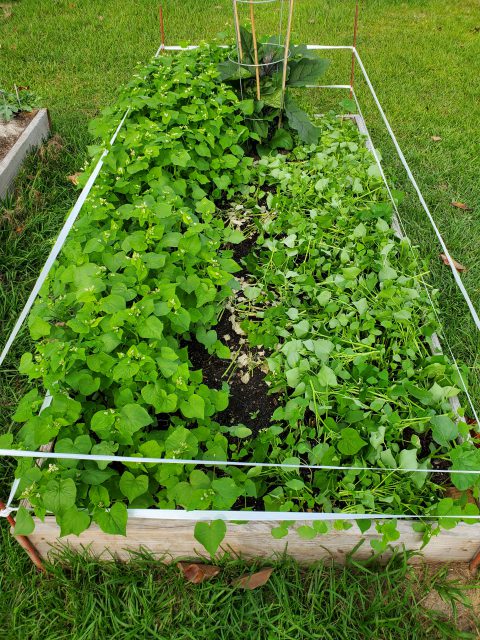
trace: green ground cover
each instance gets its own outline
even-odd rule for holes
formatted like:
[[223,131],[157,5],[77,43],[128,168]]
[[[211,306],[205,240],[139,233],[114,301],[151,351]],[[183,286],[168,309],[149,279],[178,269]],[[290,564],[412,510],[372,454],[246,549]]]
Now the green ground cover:
[[[0,19],[0,85],[27,84],[44,98],[51,111],[56,138],[39,154],[28,161],[16,194],[0,211],[1,275],[0,309],[2,335],[7,335],[48,251],[52,239],[76,193],[66,178],[82,165],[89,138],[85,123],[102,107],[111,102],[119,85],[131,76],[135,63],[149,58],[158,41],[157,4],[153,2],[132,2],[119,8],[118,3],[62,2],[36,3],[26,0],[14,4],[12,14]],[[480,52],[479,18],[473,0],[458,2],[371,2],[362,14],[359,47],[396,132],[454,257],[469,268],[463,277],[478,307],[478,211],[480,196],[475,158],[478,153],[478,77],[474,66]],[[437,261],[438,248],[431,243],[431,231],[411,199],[407,198],[404,210],[410,236],[421,243],[425,255],[431,254],[435,280],[443,289],[440,303],[455,353],[470,365],[474,379],[477,372],[478,339],[457,295],[451,277]],[[231,29],[230,2],[220,0],[206,7],[204,2],[166,3],[167,40],[174,43],[187,37],[196,42],[218,31]],[[303,3],[297,7],[296,21],[298,40],[350,44],[352,2]],[[23,392],[14,370],[15,359],[28,343],[23,336],[2,375],[2,427],[9,427],[9,412]],[[403,187],[401,175],[379,125],[367,99],[365,112],[377,140],[399,183]],[[30,606],[28,593],[39,584],[29,571],[22,592],[29,607],[22,610],[28,623],[36,619],[45,603],[35,600],[39,608]],[[25,561],[5,538],[4,565],[12,571]],[[343,76],[330,79],[345,82],[348,75],[348,57],[340,56],[333,68],[342,69]],[[58,609],[66,591],[54,585],[50,591]],[[453,199],[467,203],[472,211],[453,210],[449,204]],[[277,637],[299,637],[299,631],[286,626]],[[74,628],[75,637],[95,637],[94,630]],[[251,603],[243,604],[250,616],[260,616]],[[5,609],[12,610],[19,604],[3,598]],[[115,618],[112,610],[106,612],[103,625]],[[64,630],[53,630],[49,637],[63,637]],[[3,477],[0,483],[4,494],[10,479]],[[88,593],[80,606],[92,606]],[[117,581],[126,580],[125,573],[118,569]],[[379,627],[376,637],[399,637],[383,634]],[[439,135],[443,140],[434,143],[430,136]],[[265,30],[273,27],[265,17]],[[225,597],[218,587],[218,598]],[[1,587],[6,594],[7,581]]]

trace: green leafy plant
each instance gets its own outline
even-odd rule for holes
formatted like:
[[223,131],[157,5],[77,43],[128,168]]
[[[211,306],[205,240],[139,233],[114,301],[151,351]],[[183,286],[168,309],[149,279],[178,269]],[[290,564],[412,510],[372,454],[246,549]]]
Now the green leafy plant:
[[240,32],[242,59],[238,61],[231,59],[219,63],[220,80],[229,82],[236,85],[244,98],[244,110],[248,117],[249,126],[263,141],[274,135],[271,143],[274,148],[292,149],[292,138],[286,129],[277,129],[278,119],[284,114],[289,128],[296,132],[301,141],[308,143],[316,143],[320,133],[319,128],[314,125],[307,114],[297,103],[289,90],[316,84],[329,66],[329,61],[318,57],[315,52],[308,49],[305,45],[291,46],[289,52],[285,96],[282,100],[283,55],[284,49],[278,42],[278,36],[256,42],[261,76],[261,100],[255,99],[256,93],[254,43],[252,33],[241,26]]
[[[125,534],[129,508],[303,511],[408,514],[439,517],[439,526],[449,526],[478,511],[464,493],[454,500],[428,471],[439,465],[463,470],[478,468],[480,452],[468,438],[468,426],[453,415],[449,399],[459,394],[458,375],[444,355],[432,354],[428,340],[438,328],[426,294],[419,285],[416,253],[407,240],[397,238],[391,227],[392,212],[376,166],[354,124],[329,115],[319,122],[317,144],[295,144],[288,155],[272,153],[256,163],[245,151],[261,137],[247,125],[245,102],[219,80],[218,64],[225,61],[226,51],[210,45],[177,56],[162,56],[137,74],[115,105],[90,127],[101,143],[90,148],[95,163],[127,107],[131,110],[61,255],[28,320],[35,350],[22,355],[20,370],[38,385],[23,397],[14,416],[17,433],[2,438],[3,445],[34,449],[53,441],[55,452],[226,461],[289,463],[290,469],[217,467],[195,464],[111,464],[104,461],[62,460],[40,467],[28,458],[18,463],[19,496],[28,499],[37,517],[54,512],[62,535],[81,533],[93,521],[110,534]],[[278,404],[267,427],[256,432],[242,424],[224,425],[222,416],[230,401],[228,378],[214,388],[206,384],[203,368],[192,365],[191,349],[201,344],[212,361],[233,359],[216,326],[227,305],[237,315],[244,342],[259,353],[261,370]],[[197,523],[196,539],[214,556],[224,536],[225,523]],[[396,523],[378,524],[377,551],[396,539]],[[478,475],[459,474],[451,477],[458,490],[479,492]],[[296,530],[306,540],[329,530],[326,522],[317,522]],[[16,533],[30,533],[34,522],[27,509],[19,512]],[[301,464],[365,467],[363,471],[295,469]],[[282,524],[271,531],[276,538],[287,536],[290,526]],[[235,259],[234,248],[246,242],[243,261]],[[53,396],[50,405],[39,412],[47,388]],[[420,522],[426,540],[437,529]],[[366,531],[372,522],[363,519],[359,524]],[[351,526],[339,520],[337,528]]]
[[0,88],[0,121],[8,122],[16,115],[21,112],[29,112],[38,107],[40,101],[37,95],[26,88],[22,87],[19,88],[15,87],[13,93]]

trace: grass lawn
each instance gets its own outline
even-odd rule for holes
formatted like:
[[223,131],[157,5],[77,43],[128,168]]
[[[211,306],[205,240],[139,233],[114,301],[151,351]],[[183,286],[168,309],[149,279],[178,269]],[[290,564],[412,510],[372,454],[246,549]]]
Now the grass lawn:
[[[228,579],[242,568],[227,566],[220,580],[210,586],[184,588],[173,570],[139,563],[134,571],[76,561],[67,577],[58,570],[52,579],[37,577],[2,525],[0,557],[0,615],[10,621],[9,638],[142,638],[365,638],[460,637],[456,632],[432,631],[419,612],[417,598],[396,568],[384,574],[380,571],[316,569],[303,574],[289,564],[278,569],[270,585],[261,592],[234,595]],[[76,192],[66,177],[82,167],[90,140],[87,121],[113,100],[119,86],[129,79],[137,62],[145,62],[159,45],[158,0],[75,0],[12,0],[11,11],[0,4],[0,86],[29,85],[50,109],[55,137],[40,152],[28,160],[14,196],[0,206],[0,329],[3,344],[34,282]],[[461,275],[476,307],[480,309],[480,134],[480,75],[480,14],[477,0],[370,0],[361,10],[358,47],[392,125],[452,255],[469,269]],[[446,334],[456,356],[469,366],[472,394],[480,401],[479,338],[449,271],[437,258],[440,251],[424,213],[416,204],[364,85],[358,80],[358,89],[368,123],[396,186],[406,189],[407,196],[401,212],[410,235],[421,247],[422,256],[430,261],[433,285],[441,290],[439,301]],[[222,31],[232,33],[231,0],[167,0],[164,4],[167,44],[207,39]],[[303,0],[297,2],[294,24],[295,41],[351,45],[354,0]],[[9,415],[22,391],[22,382],[15,373],[16,361],[28,342],[22,334],[0,375],[0,430],[9,429]],[[333,53],[329,80],[346,84],[349,78],[349,54]],[[258,13],[258,31],[277,33],[279,12],[267,3]],[[10,462],[0,460],[0,496],[7,494],[10,481]],[[316,109],[323,110],[330,99],[320,93]],[[453,209],[451,201],[465,202],[472,211]],[[264,631],[249,627],[253,619]]]

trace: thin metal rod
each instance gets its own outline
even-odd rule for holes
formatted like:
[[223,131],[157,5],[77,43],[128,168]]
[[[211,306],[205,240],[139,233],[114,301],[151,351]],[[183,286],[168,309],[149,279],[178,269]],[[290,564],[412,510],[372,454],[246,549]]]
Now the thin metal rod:
[[161,5],[160,4],[159,11],[160,31],[161,42],[160,51],[164,51],[165,49],[165,38],[164,27],[163,10]]
[[237,3],[237,0],[233,0],[234,23],[237,42],[238,53],[239,57],[239,61],[242,62],[243,60],[243,53],[241,41],[241,36],[239,19]]
[[281,110],[279,118],[278,128],[281,128],[282,124],[282,114],[284,106],[287,72],[288,65],[289,51],[291,32],[292,20],[293,14],[294,0],[289,0],[289,11],[287,27],[287,31],[285,45],[283,66],[282,83],[281,106]]
[[359,4],[358,0],[357,0],[356,4],[355,13],[354,26],[353,41],[353,45],[351,65],[351,69],[350,86],[351,86],[350,97],[351,99],[353,96],[354,79],[355,71],[355,54],[354,50],[356,49],[357,38],[358,24]]
[[260,71],[258,65],[258,55],[256,35],[255,25],[254,8],[254,4],[251,0],[250,5],[250,19],[251,23],[254,52],[255,73],[256,79],[256,86],[257,100],[261,100],[260,83]]

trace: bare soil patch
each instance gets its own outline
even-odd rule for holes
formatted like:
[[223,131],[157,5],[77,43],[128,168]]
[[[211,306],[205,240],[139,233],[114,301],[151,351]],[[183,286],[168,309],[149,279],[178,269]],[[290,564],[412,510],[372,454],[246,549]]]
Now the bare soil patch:
[[2,160],[13,146],[26,128],[37,112],[36,110],[29,112],[22,112],[16,116],[9,122],[4,122],[0,121],[0,160]]

